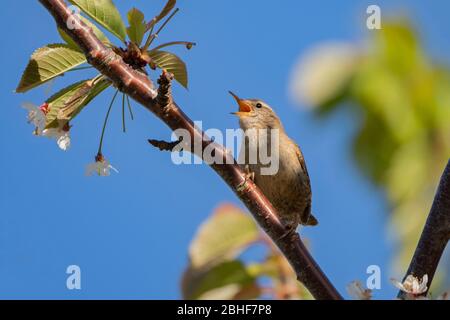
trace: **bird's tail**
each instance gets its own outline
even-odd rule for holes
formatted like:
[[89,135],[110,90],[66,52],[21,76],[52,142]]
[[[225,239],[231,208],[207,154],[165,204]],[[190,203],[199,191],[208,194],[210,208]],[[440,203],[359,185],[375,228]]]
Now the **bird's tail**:
[[318,221],[312,214],[310,214],[306,223],[304,224],[307,226],[314,226],[318,225],[319,222]]

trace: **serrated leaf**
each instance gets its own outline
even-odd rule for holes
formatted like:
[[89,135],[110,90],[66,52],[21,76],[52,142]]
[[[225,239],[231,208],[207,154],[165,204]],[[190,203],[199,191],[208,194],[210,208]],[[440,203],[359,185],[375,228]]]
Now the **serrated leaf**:
[[144,14],[139,10],[135,8],[134,8],[129,11],[127,16],[128,18],[129,26],[127,29],[127,33],[130,40],[139,46],[140,46],[146,31],[146,26]]
[[147,32],[153,26],[160,21],[170,13],[175,6],[176,4],[176,0],[168,0],[168,1],[161,11],[159,15],[152,19],[147,26]]
[[252,299],[257,298],[260,294],[260,289],[256,282],[256,278],[249,274],[245,266],[241,261],[235,260],[221,263],[205,271],[200,271],[190,268],[187,269],[183,275],[182,284],[182,291],[183,299],[222,299],[227,300],[239,298],[242,299]]
[[178,81],[183,87],[188,88],[188,77],[186,65],[179,57],[172,53],[164,51],[157,50],[153,50],[148,52],[149,55],[155,65],[159,68],[167,71],[173,74],[176,81]]
[[[81,20],[89,27],[93,30],[94,33],[101,42],[106,43],[110,43],[109,39],[106,36],[98,27],[89,20],[84,17],[80,16]],[[58,31],[62,39],[71,47],[75,49],[79,50],[79,47],[65,31],[58,27]]]
[[249,244],[258,240],[260,236],[259,231],[253,219],[236,207],[231,205],[225,205],[218,208],[216,212],[200,227],[194,239],[191,243],[189,250],[190,261],[193,268],[200,269],[213,264],[233,258],[248,246]]
[[23,93],[48,81],[86,62],[84,54],[65,44],[51,44],[37,50],[33,53],[29,62],[23,74],[20,82],[15,92]]
[[69,0],[70,3],[77,6],[90,17],[121,40],[124,42],[126,37],[126,28],[121,16],[119,12],[114,4],[112,0]]
[[92,81],[96,78],[92,79],[80,81],[69,86],[61,90],[46,101],[49,105],[49,111],[47,115],[46,127],[58,126],[58,120],[70,121],[74,119],[85,106],[89,104],[94,98],[111,85],[111,82],[105,78],[101,78],[94,82]]

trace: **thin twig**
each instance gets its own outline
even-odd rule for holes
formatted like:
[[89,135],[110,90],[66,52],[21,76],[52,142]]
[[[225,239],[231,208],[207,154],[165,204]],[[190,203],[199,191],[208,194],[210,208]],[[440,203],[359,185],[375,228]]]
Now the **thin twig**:
[[224,147],[215,143],[194,125],[193,121],[185,114],[172,99],[170,91],[170,77],[163,73],[158,93],[154,88],[153,83],[143,74],[134,70],[124,62],[120,57],[98,40],[91,28],[87,27],[80,19],[74,19],[75,28],[69,29],[66,22],[73,15],[63,0],[40,0],[55,19],[58,26],[62,29],[76,42],[86,55],[88,62],[113,82],[115,86],[152,112],[173,130],[183,129],[189,132],[192,145],[201,140],[201,154],[206,147],[213,145],[215,154],[222,158],[224,164],[213,163],[211,166],[229,186],[247,207],[262,228],[276,244],[292,266],[297,276],[298,280],[302,282],[316,299],[343,299],[311,256],[298,235],[286,236],[287,230],[279,219],[275,209],[256,185],[251,181],[247,181],[247,188],[243,191],[238,191],[238,187],[247,180],[244,172],[236,162],[228,163],[230,155]]

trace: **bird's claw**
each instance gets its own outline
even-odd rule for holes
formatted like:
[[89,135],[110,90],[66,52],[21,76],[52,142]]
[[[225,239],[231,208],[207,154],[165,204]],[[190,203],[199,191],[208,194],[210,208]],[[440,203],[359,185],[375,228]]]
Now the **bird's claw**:
[[244,169],[245,175],[246,180],[249,179],[253,181],[254,181],[255,177],[255,173],[253,172],[251,172],[249,165],[246,165]]
[[286,229],[287,229],[285,233],[280,237],[279,238],[278,240],[281,240],[287,237],[291,237],[295,235],[296,233],[296,229],[298,228],[292,224],[288,225],[287,224]]
[[244,181],[237,186],[236,189],[238,192],[242,192],[247,189],[248,185],[248,180],[254,181],[255,177],[255,173],[250,171],[250,169],[248,165],[246,165],[244,169]]
[[237,186],[236,189],[239,192],[243,192],[247,187],[247,180],[245,180]]

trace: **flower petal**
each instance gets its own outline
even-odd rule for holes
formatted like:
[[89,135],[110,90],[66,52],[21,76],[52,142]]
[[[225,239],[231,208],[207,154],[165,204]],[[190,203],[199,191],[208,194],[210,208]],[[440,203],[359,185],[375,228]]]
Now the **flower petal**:
[[88,176],[92,176],[94,172],[95,172],[99,171],[97,170],[98,166],[96,161],[95,163],[91,163],[86,166],[85,175]]
[[427,287],[428,280],[428,276],[429,275],[425,274],[422,279],[422,281],[420,285],[420,289],[423,290],[422,292],[426,291]]
[[32,103],[28,102],[25,102],[20,105],[25,109],[29,111],[34,111],[38,109],[38,107]]
[[69,149],[70,147],[71,142],[70,137],[68,133],[65,133],[65,134],[61,136],[57,139],[57,143],[61,150],[67,151],[68,147]]
[[109,169],[110,169],[116,172],[116,173],[120,173],[119,172],[116,168],[111,165],[109,165]]
[[400,290],[404,292],[408,293],[408,291],[401,282],[397,280],[392,278],[393,279],[390,279],[392,284]]

